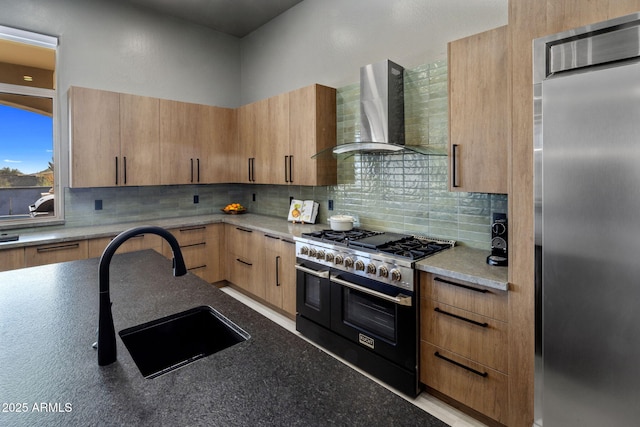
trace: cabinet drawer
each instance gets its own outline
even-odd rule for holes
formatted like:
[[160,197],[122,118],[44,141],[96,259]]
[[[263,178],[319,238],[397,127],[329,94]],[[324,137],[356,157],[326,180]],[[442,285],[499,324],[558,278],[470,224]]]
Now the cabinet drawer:
[[184,228],[174,229],[170,230],[170,231],[178,241],[181,247],[205,242],[206,238],[207,226],[202,224],[201,226],[183,227]]
[[85,239],[80,241],[64,242],[51,244],[28,247],[25,248],[25,263],[27,267],[84,259],[88,258],[88,245]]
[[263,235],[262,233],[241,227],[231,225],[227,225],[225,230],[226,236],[227,249],[229,253],[238,257],[245,258],[245,260],[253,261],[256,257],[262,244],[261,239]]
[[506,323],[447,305],[430,299],[422,300],[421,331],[421,338],[426,341],[504,373],[508,373],[507,340],[508,332]]
[[[162,237],[152,234],[145,234],[133,237],[123,243],[115,253],[121,253],[130,252],[148,249],[152,249],[161,252],[162,246]],[[107,246],[115,236],[111,237],[107,237],[92,239],[88,240],[88,257],[91,258],[101,256]]]
[[508,296],[507,292],[487,288],[471,283],[438,275],[427,273],[421,273],[421,292],[422,298],[427,298],[468,311],[505,322],[507,321],[508,300]]
[[421,364],[420,379],[422,383],[504,424],[507,420],[508,410],[508,399],[507,376],[501,373],[430,344],[421,340]]
[[195,274],[199,271],[207,267],[207,252],[206,243],[202,242],[204,243],[200,243],[181,247],[181,251],[187,267],[187,269]]

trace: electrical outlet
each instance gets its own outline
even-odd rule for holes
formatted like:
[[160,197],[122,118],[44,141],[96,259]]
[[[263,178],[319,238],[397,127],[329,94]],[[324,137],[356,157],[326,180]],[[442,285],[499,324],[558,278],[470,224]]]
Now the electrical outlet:
[[103,208],[103,201],[99,199],[97,201],[96,199],[94,205],[95,209],[96,210],[102,210]]
[[255,202],[256,200],[256,195],[254,192],[252,195],[252,201]]
[[334,204],[333,200],[328,200],[328,210],[332,211],[334,208]]
[[193,198],[193,202],[194,204],[198,204],[199,202],[199,195],[194,195]]

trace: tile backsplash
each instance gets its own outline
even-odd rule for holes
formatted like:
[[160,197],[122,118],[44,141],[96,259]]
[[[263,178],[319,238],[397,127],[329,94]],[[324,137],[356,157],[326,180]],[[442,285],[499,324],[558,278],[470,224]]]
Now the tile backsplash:
[[[347,213],[357,216],[361,227],[453,239],[464,245],[485,249],[490,247],[490,223],[493,212],[507,212],[507,196],[481,193],[453,193],[448,191],[448,157],[430,156],[406,152],[402,154],[357,154],[338,161],[338,185],[323,187],[235,184],[112,188],[65,189],[66,223],[69,227],[217,213],[220,208],[231,202],[243,203],[251,212],[287,218],[290,196],[299,199],[313,199],[321,204],[317,222],[326,223],[329,216],[340,213]],[[405,128],[407,145],[435,145],[445,148],[448,142],[447,65],[445,60],[405,70]],[[337,90],[337,144],[359,140],[359,82]],[[102,200],[102,210],[96,210],[96,200]],[[328,210],[329,200],[333,201],[333,211]],[[194,195],[198,195],[199,203],[194,203]]]

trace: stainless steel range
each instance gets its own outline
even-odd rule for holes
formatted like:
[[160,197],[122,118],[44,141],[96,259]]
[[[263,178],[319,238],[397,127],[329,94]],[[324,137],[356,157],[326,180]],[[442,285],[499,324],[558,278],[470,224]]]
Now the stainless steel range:
[[296,328],[305,336],[408,395],[415,396],[419,393],[417,364],[418,358],[418,283],[415,262],[435,253],[452,247],[456,242],[401,234],[354,229],[346,232],[327,230],[304,234],[296,239],[297,273],[297,313]]

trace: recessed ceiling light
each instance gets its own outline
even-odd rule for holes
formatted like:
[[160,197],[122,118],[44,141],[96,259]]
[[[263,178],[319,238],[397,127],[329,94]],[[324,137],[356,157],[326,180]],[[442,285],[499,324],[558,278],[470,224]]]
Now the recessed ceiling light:
[[33,77],[28,75],[24,75],[23,78],[24,81],[32,82],[33,81]]

